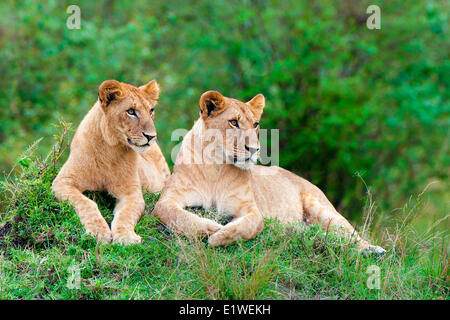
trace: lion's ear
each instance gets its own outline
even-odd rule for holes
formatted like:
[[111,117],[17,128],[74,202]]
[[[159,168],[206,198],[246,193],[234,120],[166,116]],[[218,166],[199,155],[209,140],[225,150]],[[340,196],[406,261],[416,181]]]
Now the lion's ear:
[[157,84],[156,80],[152,80],[145,85],[139,87],[139,88],[149,95],[152,100],[158,100],[159,96],[160,90],[158,83]]
[[246,103],[248,104],[250,108],[253,113],[258,119],[261,118],[265,104],[265,98],[262,94],[258,94]]
[[106,80],[100,85],[98,93],[99,100],[103,109],[106,110],[107,106],[114,100],[121,98],[123,95],[123,90],[122,86],[119,81],[113,80]]
[[201,116],[205,119],[209,117],[213,117],[217,115],[223,111],[225,106],[225,99],[219,92],[215,91],[208,91],[203,93],[200,99],[199,104],[200,108]]

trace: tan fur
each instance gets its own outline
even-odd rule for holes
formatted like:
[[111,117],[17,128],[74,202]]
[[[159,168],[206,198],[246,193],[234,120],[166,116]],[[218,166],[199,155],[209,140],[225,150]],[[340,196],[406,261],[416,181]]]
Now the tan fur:
[[[59,200],[67,200],[72,203],[87,233],[95,235],[99,240],[116,242],[125,244],[132,243],[139,243],[142,239],[133,231],[145,207],[142,188],[149,192],[159,192],[170,174],[169,168],[156,141],[156,130],[153,122],[155,106],[159,95],[159,86],[154,80],[139,88],[113,80],[109,80],[102,83],[99,89],[99,99],[85,117],[77,129],[71,144],[71,153],[53,183],[52,189]],[[113,221],[110,228],[102,216],[95,202],[81,194],[86,190],[105,190],[117,199]],[[136,116],[128,114],[130,109],[135,110]]]
[[[263,217],[278,218],[282,223],[301,222],[316,223],[327,229],[335,226],[347,236],[354,236],[361,248],[368,248],[371,244],[359,237],[349,222],[337,212],[321,190],[306,180],[280,167],[253,166],[254,162],[244,146],[259,148],[258,133],[259,127],[253,128],[259,121],[265,104],[263,95],[258,95],[247,103],[224,97],[219,92],[209,91],[202,95],[200,102],[201,116],[185,137],[176,161],[173,174],[168,180],[154,209],[154,214],[170,227],[181,233],[194,236],[209,235],[209,245],[225,245],[240,238],[247,239],[253,238],[263,230]],[[208,219],[202,218],[186,210],[189,206],[202,206],[207,209],[215,207],[219,213],[231,216],[233,220],[224,226]],[[232,132],[231,136],[238,136],[237,141],[246,130],[248,138],[241,145],[227,146],[227,139],[223,139],[222,145],[206,141],[205,132],[211,128],[219,130],[225,137],[227,130]],[[235,155],[239,159],[251,158],[248,162],[224,163],[217,162],[215,157],[210,157],[204,152],[206,148],[213,148],[219,155],[222,151],[227,160]],[[239,118],[239,128],[230,128],[230,120]],[[192,163],[192,159],[203,160]]]

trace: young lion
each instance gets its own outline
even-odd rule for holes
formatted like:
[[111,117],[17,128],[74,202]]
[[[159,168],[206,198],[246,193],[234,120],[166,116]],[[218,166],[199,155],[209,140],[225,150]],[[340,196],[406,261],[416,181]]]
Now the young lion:
[[[168,166],[156,141],[156,131],[154,123],[154,110],[159,94],[159,87],[155,79],[140,88],[113,80],[108,80],[99,85],[98,100],[79,125],[72,141],[70,156],[53,182],[52,189],[58,199],[67,200],[72,203],[87,233],[95,236],[100,240],[125,244],[139,243],[142,239],[133,231],[145,207],[142,188],[149,192],[159,192],[170,174]],[[114,212],[114,217],[110,229],[95,203],[81,193],[86,190],[105,190],[118,199]]]
[[[202,95],[199,103],[201,115],[184,139],[176,161],[173,173],[166,183],[161,196],[154,209],[154,214],[163,222],[180,233],[196,236],[201,235],[209,235],[209,245],[220,246],[228,244],[240,238],[247,239],[253,238],[263,230],[263,217],[276,218],[285,223],[302,221],[320,224],[323,228],[336,227],[346,235],[355,237],[360,248],[378,253],[384,253],[384,249],[372,245],[360,237],[348,221],[336,211],[321,190],[306,180],[280,167],[254,166],[259,155],[260,144],[258,139],[259,123],[265,104],[264,96],[259,94],[246,103],[222,96],[218,91],[208,91]],[[224,226],[186,211],[185,207],[202,206],[207,209],[215,207],[219,213],[230,215],[234,219]]]

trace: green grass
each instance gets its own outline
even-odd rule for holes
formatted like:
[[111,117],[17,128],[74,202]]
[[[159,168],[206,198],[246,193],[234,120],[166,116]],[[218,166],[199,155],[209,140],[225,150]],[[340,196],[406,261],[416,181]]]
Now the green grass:
[[[397,218],[388,228],[384,227],[383,220],[371,237],[377,244],[382,244],[389,252],[380,258],[360,255],[353,244],[333,233],[324,231],[315,226],[295,225],[283,226],[273,220],[267,220],[263,233],[253,240],[240,242],[224,248],[210,248],[204,240],[191,240],[175,235],[150,214],[159,195],[145,195],[147,207],[137,227],[137,232],[143,239],[142,244],[127,246],[97,243],[93,237],[85,235],[79,220],[70,204],[56,201],[50,187],[60,165],[58,160],[64,152],[66,144],[61,139],[46,159],[31,156],[31,150],[22,157],[18,168],[1,183],[0,222],[0,299],[449,299],[448,268],[448,234],[433,229],[419,233],[412,227],[413,215],[421,210],[420,201],[412,201],[397,213]],[[111,222],[114,199],[104,193],[89,192],[87,196],[96,200],[107,221]],[[367,271],[372,265],[380,268],[380,289],[372,289],[366,284],[370,275]],[[199,214],[215,217],[214,213],[194,210]],[[375,215],[375,207],[369,204],[367,213]],[[80,277],[79,288],[74,280],[78,272]]]

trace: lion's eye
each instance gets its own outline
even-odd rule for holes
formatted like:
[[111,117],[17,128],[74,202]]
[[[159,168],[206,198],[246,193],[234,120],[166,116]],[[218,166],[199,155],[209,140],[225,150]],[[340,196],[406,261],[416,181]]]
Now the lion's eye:
[[255,122],[257,123],[254,123],[253,127],[254,125],[254,128],[257,128],[259,126],[259,122]]
[[151,109],[150,110],[150,114],[154,114],[153,113],[155,109],[153,108]]
[[237,120],[234,119],[229,121],[232,126],[239,128],[239,125]]
[[135,109],[131,108],[126,111],[128,115],[135,116],[137,116]]

